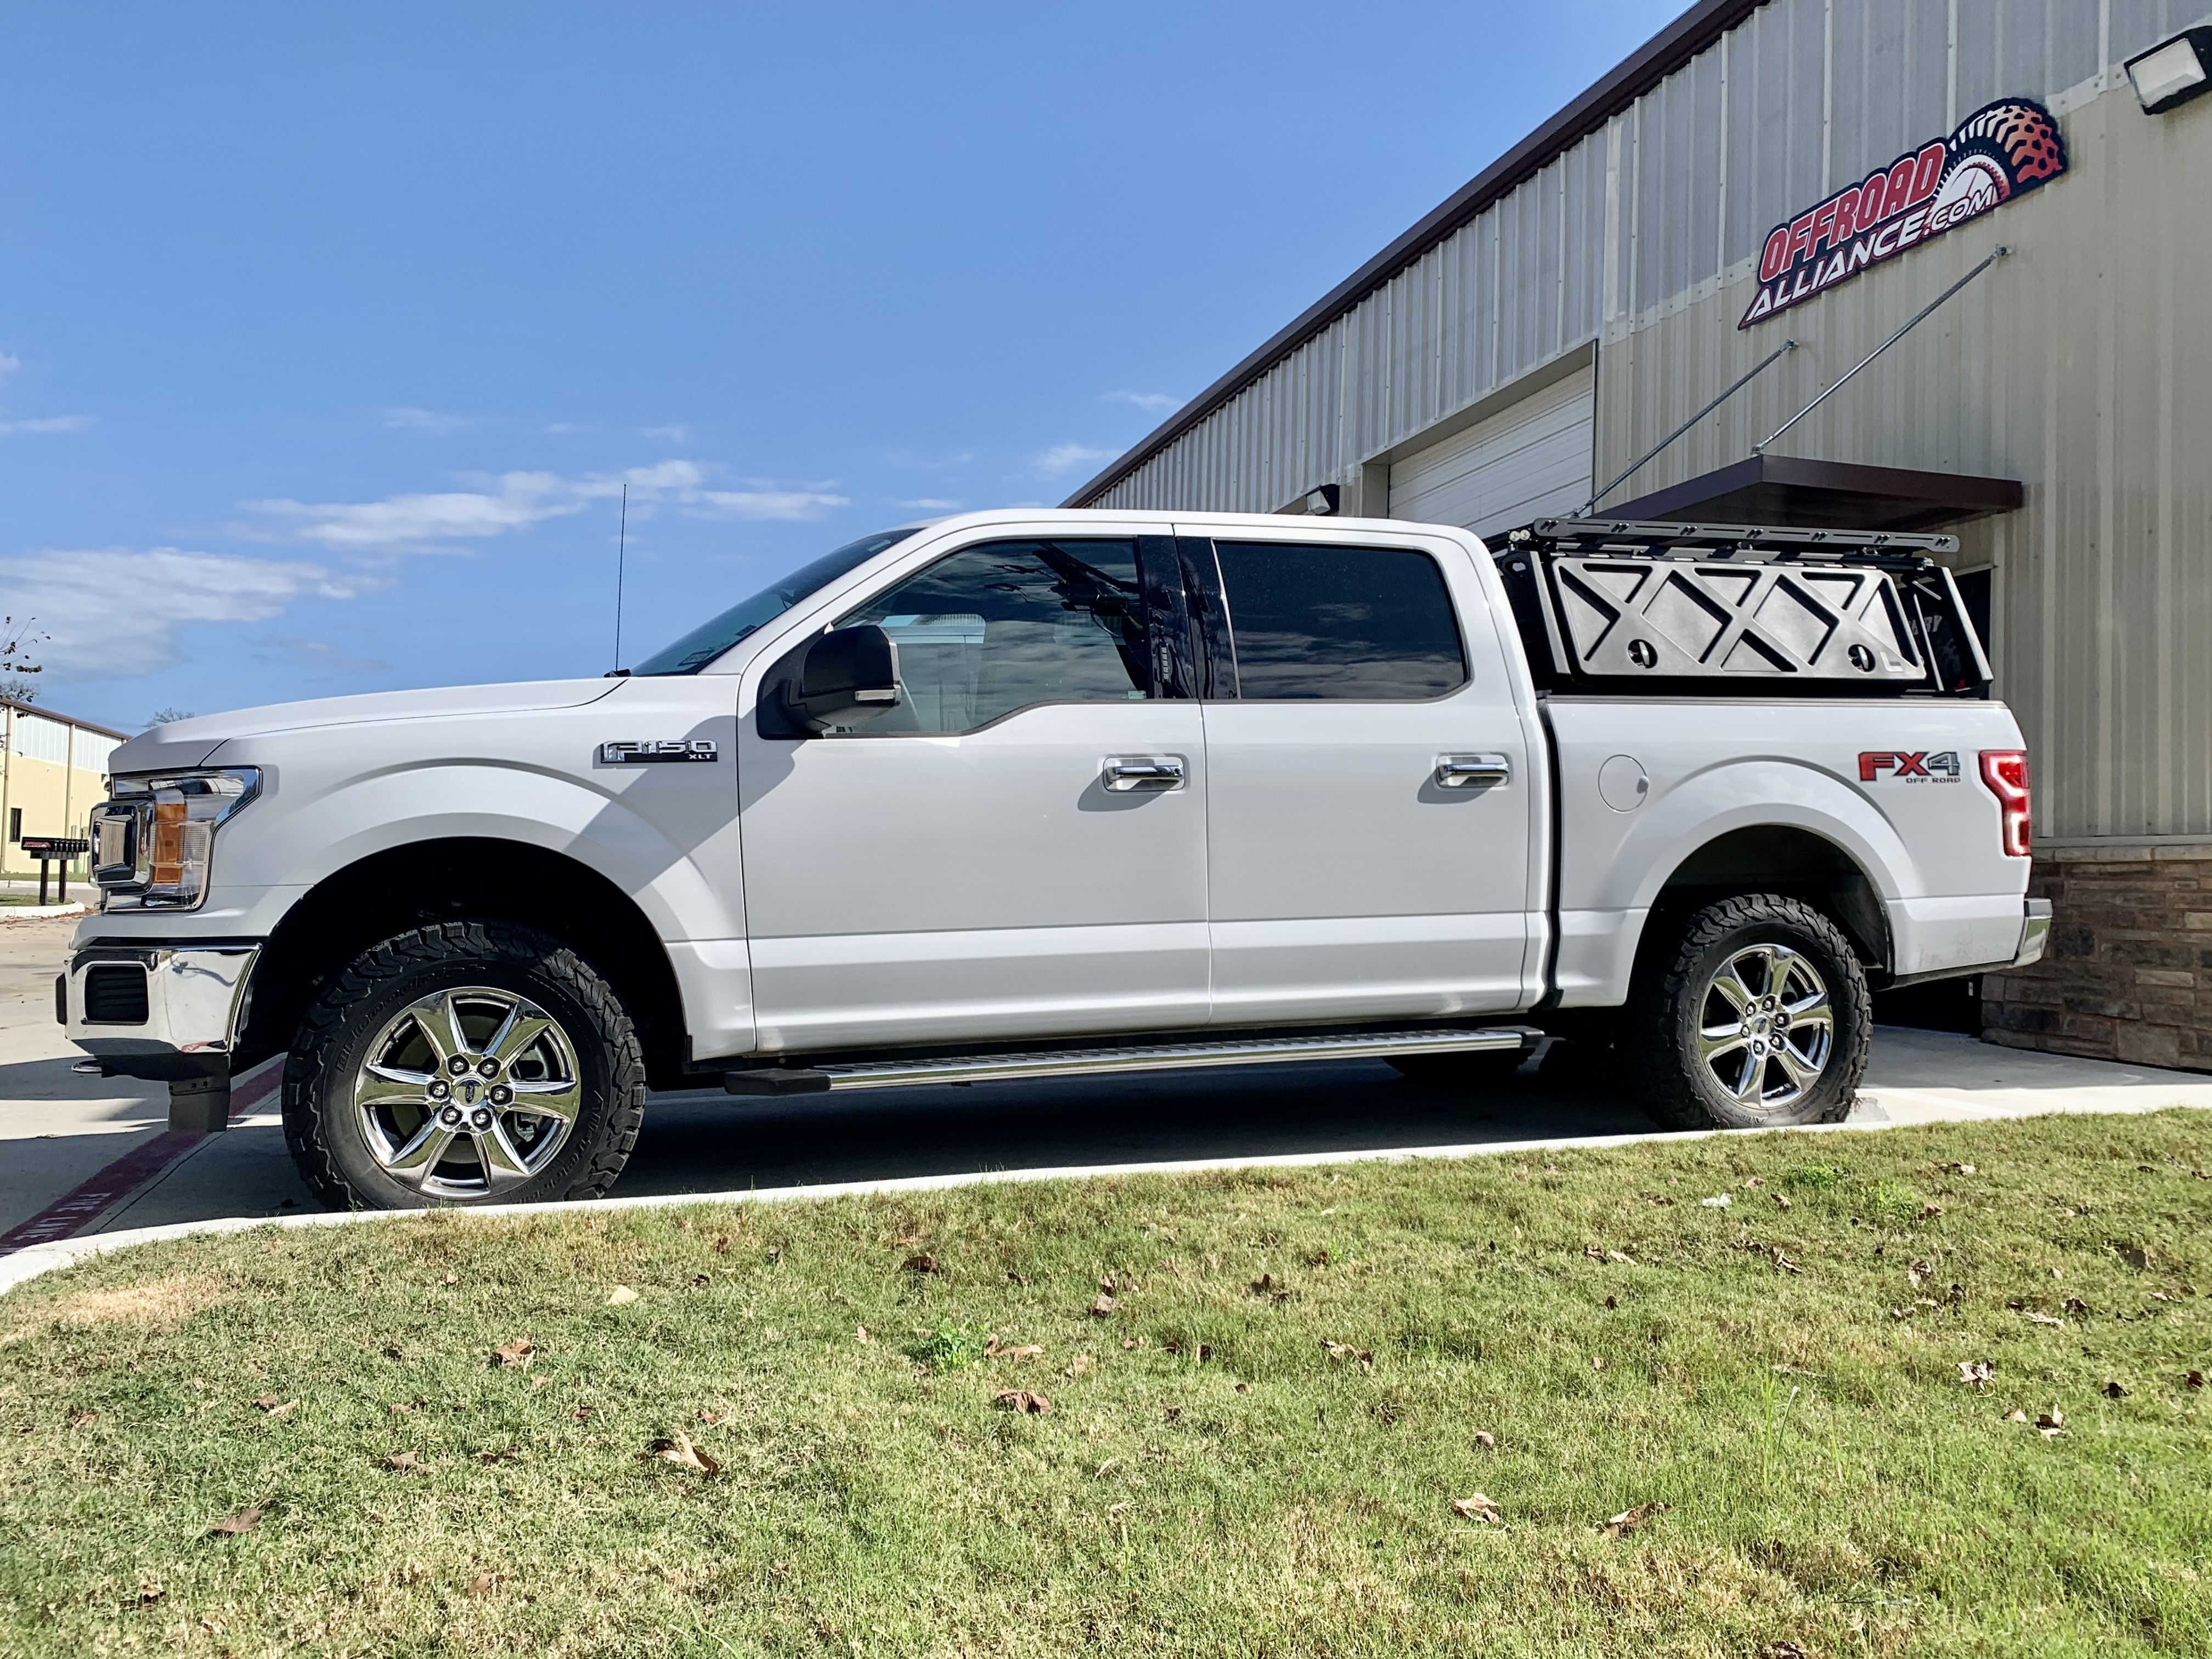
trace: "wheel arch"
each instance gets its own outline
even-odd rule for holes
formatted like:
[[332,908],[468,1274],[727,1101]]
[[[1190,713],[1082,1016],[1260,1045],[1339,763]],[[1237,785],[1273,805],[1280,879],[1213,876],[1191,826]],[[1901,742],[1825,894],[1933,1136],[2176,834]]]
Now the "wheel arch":
[[665,946],[637,902],[607,877],[577,859],[527,842],[462,836],[422,841],[368,854],[323,877],[289,908],[270,936],[256,967],[249,1012],[235,1064],[240,1069],[288,1048],[301,1019],[331,975],[379,941],[432,922],[472,919],[507,921],[534,927],[572,947],[610,981],[637,1028],[652,1087],[677,1087],[686,1070],[685,1021],[678,982]]
[[1773,893],[1805,902],[1838,926],[1872,977],[1887,974],[1893,952],[1887,906],[1875,879],[1847,848],[1828,836],[1796,824],[1769,823],[1733,828],[1708,840],[1679,861],[1655,892],[1636,949],[1634,975],[1640,978],[1687,916],[1723,898],[1753,893]]

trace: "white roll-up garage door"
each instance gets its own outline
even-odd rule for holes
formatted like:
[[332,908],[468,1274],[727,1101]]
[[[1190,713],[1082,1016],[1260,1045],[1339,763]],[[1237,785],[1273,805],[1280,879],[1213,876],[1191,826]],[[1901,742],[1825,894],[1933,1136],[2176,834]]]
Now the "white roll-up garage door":
[[1391,518],[1456,525],[1486,536],[1516,527],[1541,516],[1573,514],[1590,495],[1595,406],[1594,370],[1585,367],[1473,426],[1395,462],[1390,470],[1389,509]]

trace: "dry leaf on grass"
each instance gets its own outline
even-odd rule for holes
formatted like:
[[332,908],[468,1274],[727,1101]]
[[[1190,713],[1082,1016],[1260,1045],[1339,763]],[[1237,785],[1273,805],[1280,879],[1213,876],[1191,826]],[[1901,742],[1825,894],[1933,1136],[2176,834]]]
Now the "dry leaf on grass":
[[2039,1415],[2035,1421],[2035,1425],[2045,1438],[2056,1437],[2063,1432],[2063,1413],[2055,1404],[2050,1412]]
[[67,1419],[68,1426],[73,1429],[83,1428],[97,1419],[98,1413],[87,1409],[72,1413]]
[[1090,1306],[1088,1311],[1091,1316],[1102,1318],[1111,1316],[1115,1310],[1116,1304],[1114,1296],[1108,1292],[1102,1291]]
[[2107,1398],[2117,1400],[2127,1397],[2130,1391],[2117,1381],[2108,1381],[2102,1391]]
[[[1178,1339],[1171,1339],[1162,1345],[1164,1352],[1180,1357],[1186,1352],[1184,1342]],[[1199,1363],[1203,1364],[1212,1358],[1212,1351],[1209,1345],[1200,1343],[1195,1346],[1195,1355]]]
[[2063,1328],[2064,1322],[2062,1318],[2033,1310],[2022,1309],[2022,1315],[2029,1322],[2044,1326]]
[[443,1276],[443,1283],[448,1286],[456,1285],[459,1282],[458,1273],[449,1272]]
[[416,1453],[411,1449],[386,1455],[383,1461],[386,1468],[393,1471],[405,1473],[419,1472],[424,1468]]
[[864,1325],[856,1324],[854,1337],[857,1345],[866,1346],[872,1344],[872,1338]]
[[1946,1163],[1940,1166],[1942,1172],[1970,1176],[1978,1173],[1977,1166],[1970,1163]]
[[1373,1364],[1373,1355],[1371,1352],[1361,1350],[1352,1345],[1321,1338],[1321,1345],[1332,1359],[1355,1359],[1363,1370],[1371,1370]]
[[1045,1352],[1042,1345],[1031,1344],[1002,1346],[994,1335],[988,1341],[985,1354],[986,1358],[1005,1358],[1020,1360],[1040,1357]]
[[2015,1408],[2006,1415],[2003,1420],[2012,1423],[2026,1424],[2029,1420],[2022,1409]]
[[2149,1261],[2147,1249],[2142,1246],[2130,1244],[2114,1247],[2122,1259],[2130,1268],[2139,1272],[2148,1270]]
[[483,1596],[490,1593],[495,1588],[498,1581],[497,1576],[489,1571],[476,1574],[468,1588],[467,1593],[473,1596]]
[[1474,1443],[1476,1447],[1485,1449],[1494,1449],[1496,1445],[1495,1435],[1489,1431],[1476,1431],[1474,1436]]
[[2197,1370],[2191,1370],[2185,1374],[2182,1380],[2185,1388],[2193,1390],[2201,1390],[2205,1385],[2203,1373]]
[[1787,1195],[1778,1192],[1771,1194],[1773,1202],[1781,1210],[1789,1210],[1792,1206],[1792,1201]]
[[1978,1391],[1986,1392],[1995,1376],[1996,1367],[1992,1360],[1984,1359],[1977,1362],[1956,1362],[1960,1382],[1972,1386]]
[[942,1273],[941,1264],[932,1254],[922,1252],[909,1256],[901,1264],[904,1271],[925,1275]]
[[696,1447],[680,1429],[670,1436],[653,1441],[643,1456],[649,1461],[660,1461],[711,1477],[720,1473],[721,1466],[719,1461]]
[[1795,1640],[1781,1639],[1769,1644],[1762,1651],[1761,1659],[1811,1659],[1810,1651]]
[[1234,1392],[1240,1395],[1249,1395],[1253,1389],[1253,1385],[1249,1382],[1239,1381],[1233,1385]]
[[273,1420],[281,1420],[298,1410],[301,1402],[297,1399],[282,1401],[277,1395],[267,1395],[256,1399],[252,1403]]
[[700,1407],[695,1413],[695,1419],[703,1426],[713,1427],[726,1425],[738,1420],[735,1414],[710,1407]]
[[1502,1517],[1496,1502],[1484,1494],[1477,1492],[1468,1497],[1452,1500],[1451,1508],[1455,1513],[1467,1519],[1490,1523],[1502,1523]]
[[258,1526],[265,1512],[265,1505],[254,1504],[210,1522],[206,1532],[210,1535],[234,1536],[250,1532]]
[[1627,1265],[1634,1265],[1634,1259],[1627,1254],[1619,1250],[1591,1245],[1585,1247],[1584,1254],[1587,1258],[1601,1264],[1609,1262]]
[[606,1305],[612,1306],[627,1304],[639,1300],[639,1291],[624,1285],[616,1285],[611,1291],[606,1299]]
[[1668,1511],[1672,1506],[1667,1503],[1656,1501],[1635,1506],[1598,1523],[1598,1529],[1609,1537],[1620,1537],[1634,1532],[1648,1520]]
[[1066,1374],[1073,1378],[1094,1372],[1097,1363],[1094,1356],[1088,1354],[1078,1354],[1073,1358],[1066,1370]]
[[1279,1304],[1287,1299],[1291,1293],[1285,1285],[1273,1279],[1271,1273],[1263,1273],[1260,1278],[1250,1282],[1249,1288],[1252,1294],[1267,1298]]
[[1024,1414],[1041,1415],[1048,1413],[1052,1409],[1050,1401],[1041,1393],[1026,1389],[1005,1389],[994,1394],[992,1402],[994,1406]]
[[532,1340],[524,1337],[500,1346],[492,1351],[491,1362],[494,1366],[502,1368],[527,1368],[537,1352],[536,1346]]

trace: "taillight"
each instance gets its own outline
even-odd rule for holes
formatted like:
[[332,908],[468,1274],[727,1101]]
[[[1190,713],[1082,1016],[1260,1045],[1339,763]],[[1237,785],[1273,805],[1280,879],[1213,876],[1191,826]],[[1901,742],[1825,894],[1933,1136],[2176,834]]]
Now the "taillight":
[[2031,801],[2028,763],[2025,750],[1981,750],[1980,769],[1984,782],[1997,798],[2001,809],[2001,839],[2003,853],[2009,857],[2028,857],[2031,850]]

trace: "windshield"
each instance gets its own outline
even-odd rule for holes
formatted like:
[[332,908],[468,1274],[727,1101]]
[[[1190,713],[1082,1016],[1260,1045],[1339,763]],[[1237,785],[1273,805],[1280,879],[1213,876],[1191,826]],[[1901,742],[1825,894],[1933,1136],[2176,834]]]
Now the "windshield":
[[781,580],[714,617],[636,665],[631,672],[636,677],[694,674],[764,624],[875,555],[917,532],[915,528],[876,533],[846,544],[805,565]]

